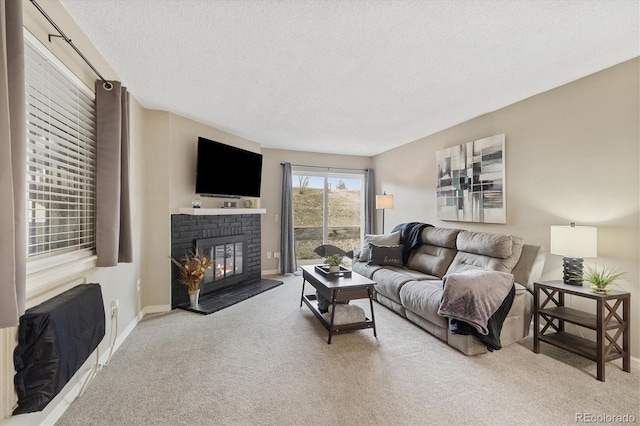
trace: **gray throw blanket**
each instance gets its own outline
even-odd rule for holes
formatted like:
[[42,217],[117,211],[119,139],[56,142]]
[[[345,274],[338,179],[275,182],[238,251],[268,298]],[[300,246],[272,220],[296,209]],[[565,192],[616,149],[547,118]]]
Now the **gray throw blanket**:
[[497,271],[477,270],[469,270],[464,272],[448,274],[443,279],[443,294],[438,314],[454,319],[466,322],[475,328],[480,334],[485,335],[490,334],[487,325],[490,318],[499,308],[513,287],[514,279],[512,274]]

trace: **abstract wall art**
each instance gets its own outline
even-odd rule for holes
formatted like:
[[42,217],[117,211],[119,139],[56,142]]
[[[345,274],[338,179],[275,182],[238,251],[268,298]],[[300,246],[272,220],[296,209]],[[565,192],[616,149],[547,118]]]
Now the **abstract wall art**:
[[477,140],[441,150],[436,152],[437,174],[437,219],[457,221],[506,224],[505,175],[505,134],[500,134]]

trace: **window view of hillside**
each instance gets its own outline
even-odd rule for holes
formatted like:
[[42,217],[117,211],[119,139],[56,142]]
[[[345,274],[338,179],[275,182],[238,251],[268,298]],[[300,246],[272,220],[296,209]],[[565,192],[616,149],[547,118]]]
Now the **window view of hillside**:
[[320,263],[322,259],[313,250],[323,244],[330,244],[348,251],[360,248],[361,241],[362,201],[362,178],[350,176],[341,177],[331,176],[318,176],[296,174],[292,175],[294,211],[294,226],[296,253],[299,264],[307,264]]

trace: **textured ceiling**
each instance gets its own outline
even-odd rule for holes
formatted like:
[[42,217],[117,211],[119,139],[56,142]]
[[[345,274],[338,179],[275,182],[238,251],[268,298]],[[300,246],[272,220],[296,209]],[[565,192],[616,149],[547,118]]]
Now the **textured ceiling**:
[[169,111],[260,143],[263,147],[359,155],[375,155],[640,55],[639,0],[610,1],[340,1],[232,0],[228,1],[166,0],[61,0],[63,5],[82,28],[143,107]]

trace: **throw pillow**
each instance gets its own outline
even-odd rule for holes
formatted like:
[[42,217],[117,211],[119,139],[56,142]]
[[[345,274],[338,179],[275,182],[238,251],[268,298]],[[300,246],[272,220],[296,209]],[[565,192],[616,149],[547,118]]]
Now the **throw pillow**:
[[370,252],[368,265],[392,266],[403,267],[402,256],[404,245],[391,245],[387,246],[370,243]]
[[369,259],[369,244],[372,243],[378,245],[398,245],[400,242],[400,231],[397,231],[390,234],[366,234],[364,237],[364,244],[362,249],[360,253],[359,261],[363,262],[367,262]]

